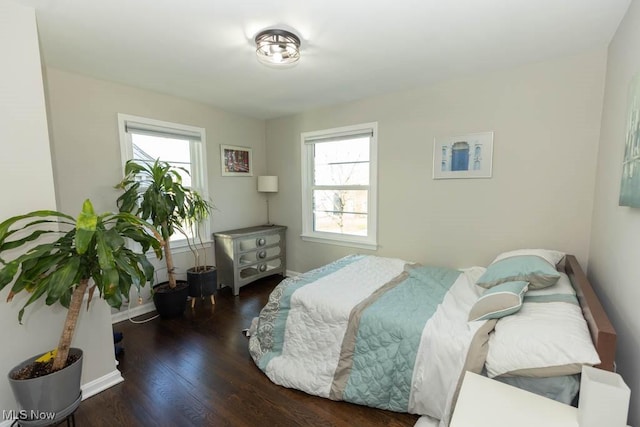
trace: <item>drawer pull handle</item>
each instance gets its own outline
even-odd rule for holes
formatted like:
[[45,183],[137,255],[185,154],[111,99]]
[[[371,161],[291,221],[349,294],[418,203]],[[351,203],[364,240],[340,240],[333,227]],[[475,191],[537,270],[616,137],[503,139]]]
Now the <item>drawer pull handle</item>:
[[256,239],[256,245],[260,247],[260,246],[264,246],[266,243],[266,239],[263,237],[261,237]]
[[267,269],[267,265],[265,264],[260,264],[258,268],[260,272],[265,272]]
[[264,259],[267,255],[266,251],[264,250],[257,252],[257,255],[259,259]]

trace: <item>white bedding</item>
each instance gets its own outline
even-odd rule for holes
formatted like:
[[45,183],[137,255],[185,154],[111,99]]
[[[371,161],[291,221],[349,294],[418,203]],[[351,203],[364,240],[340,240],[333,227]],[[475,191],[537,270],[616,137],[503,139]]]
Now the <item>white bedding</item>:
[[351,310],[355,305],[402,272],[406,262],[398,259],[373,257],[366,257],[297,290],[291,297],[291,307],[286,322],[284,346],[282,355],[273,358],[264,372],[274,383],[328,398],[335,370],[340,354],[340,346],[342,342]]
[[490,337],[490,342],[486,365],[488,376],[493,377],[504,375],[511,376],[542,377],[580,374],[582,365],[596,365],[601,362],[593,345],[586,322],[583,316],[572,286],[566,274],[562,273],[556,285],[544,289],[527,292],[522,309],[516,314],[500,319]]
[[[523,308],[519,313],[496,320],[468,322],[469,310],[485,290],[474,284],[487,269],[480,267],[458,270],[440,269],[451,277],[446,286],[431,288],[439,279],[436,268],[413,266],[400,259],[357,255],[347,257],[298,277],[286,279],[274,289],[267,304],[251,325],[250,353],[256,363],[274,383],[304,391],[314,395],[392,410],[424,415],[415,426],[447,426],[462,373],[466,370],[479,373],[486,367],[491,377],[508,374],[527,375],[527,369],[542,369],[539,376],[566,375],[563,371],[549,374],[543,370],[547,367],[568,366],[576,369],[582,364],[595,364],[598,360],[568,278],[563,274],[557,284],[546,289],[527,292]],[[426,316],[416,333],[410,353],[402,347],[407,320],[420,315]],[[365,317],[376,320],[381,314],[380,331],[375,330],[374,339],[360,341]],[[420,296],[396,301],[390,295],[416,285]],[[419,312],[423,306],[430,306],[428,315]],[[349,387],[354,376],[358,376],[357,386]],[[429,295],[439,293],[440,297],[428,302]],[[357,350],[363,341],[367,351]],[[369,382],[379,383],[369,388]],[[358,362],[356,356],[365,354]]]
[[[274,383],[323,397],[336,398],[332,391],[336,386],[336,374],[343,350],[343,342],[351,314],[356,306],[403,273],[407,262],[402,260],[367,256],[336,269],[329,268],[324,274],[310,272],[318,277],[307,284],[300,283],[304,278],[292,279],[279,290],[275,290],[258,321],[254,322],[251,332],[250,350],[256,363]],[[469,310],[480,294],[480,290],[473,283],[485,270],[479,267],[463,270],[457,277],[432,315],[427,321],[420,337],[412,373],[407,406],[399,409],[394,406],[394,396],[390,397],[389,408],[378,395],[370,402],[353,402],[418,414],[427,414],[442,420],[442,426],[446,425],[450,416],[450,406],[464,367],[480,372],[485,358],[475,354],[483,348],[474,346],[472,364],[467,358],[474,337],[487,322],[467,322]],[[282,348],[273,352],[279,338],[273,332],[278,326],[278,316],[285,317]],[[289,292],[286,288],[297,287],[290,295],[289,308],[283,295]],[[486,343],[488,331],[483,330]],[[361,375],[368,375],[365,369]]]

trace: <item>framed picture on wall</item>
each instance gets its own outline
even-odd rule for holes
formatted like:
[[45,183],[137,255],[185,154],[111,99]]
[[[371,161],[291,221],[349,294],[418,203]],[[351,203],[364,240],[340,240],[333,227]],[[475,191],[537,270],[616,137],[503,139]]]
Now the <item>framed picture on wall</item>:
[[492,174],[493,132],[482,132],[458,136],[438,138],[434,138],[433,167],[433,179],[478,178],[491,178]]
[[629,103],[627,113],[627,120],[625,136],[625,146],[622,170],[621,185],[619,200],[619,205],[640,208],[640,73],[637,73],[631,82],[629,93]]
[[247,147],[225,145],[221,145],[221,166],[222,176],[253,176],[252,159],[252,149]]

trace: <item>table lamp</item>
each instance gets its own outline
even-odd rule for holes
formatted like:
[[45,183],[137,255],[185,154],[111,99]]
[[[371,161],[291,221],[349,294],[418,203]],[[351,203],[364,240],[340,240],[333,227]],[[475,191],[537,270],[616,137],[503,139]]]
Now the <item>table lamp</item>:
[[[270,193],[274,193],[278,192],[278,176],[258,176],[258,192]],[[268,194],[266,195],[267,211],[267,226],[272,226],[275,224],[270,223],[269,212]]]

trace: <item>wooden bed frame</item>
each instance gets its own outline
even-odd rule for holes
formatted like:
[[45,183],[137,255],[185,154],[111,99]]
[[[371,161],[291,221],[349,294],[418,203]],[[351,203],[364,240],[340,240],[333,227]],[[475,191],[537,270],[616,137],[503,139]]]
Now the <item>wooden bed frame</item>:
[[575,289],[584,316],[587,322],[591,335],[594,344],[601,360],[601,364],[595,367],[610,371],[614,371],[614,365],[616,346],[616,333],[603,307],[593,289],[586,275],[579,264],[574,255],[566,255],[564,265],[564,269]]

